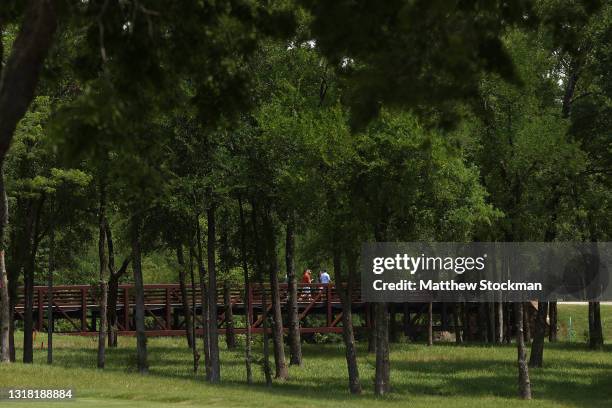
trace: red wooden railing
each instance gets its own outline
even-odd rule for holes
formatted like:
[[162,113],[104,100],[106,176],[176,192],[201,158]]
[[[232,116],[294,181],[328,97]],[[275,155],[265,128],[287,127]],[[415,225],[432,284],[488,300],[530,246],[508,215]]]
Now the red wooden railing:
[[[63,285],[53,287],[52,300],[54,320],[67,322],[60,331],[78,334],[95,334],[97,321],[99,315],[98,298],[99,288],[95,285]],[[144,286],[145,314],[149,318],[148,335],[165,335],[184,334],[182,318],[184,314],[179,284],[151,284]],[[338,332],[342,330],[338,325],[341,320],[341,301],[335,284],[298,284],[298,310],[301,321],[309,315],[325,316],[324,324],[319,323],[316,327],[301,327],[302,332]],[[132,321],[135,304],[135,294],[133,284],[119,285],[117,306],[119,334],[131,335],[134,331]],[[261,331],[261,310],[263,295],[267,298],[267,304],[271,306],[271,292],[269,284],[250,284],[247,291],[250,301],[251,329],[257,333]],[[47,302],[48,287],[35,285],[33,314],[35,315],[36,329],[40,331],[46,330]],[[244,287],[232,286],[230,290],[230,302],[234,315],[246,315]],[[201,309],[202,297],[198,286],[193,292],[191,287],[187,287],[187,294],[189,301],[189,311],[194,297],[196,306],[195,321],[201,325],[201,320],[198,315]],[[223,287],[217,289],[218,319],[220,330],[224,332],[225,309]],[[23,288],[19,288],[15,314],[17,320],[23,319],[24,311],[24,303]],[[281,305],[286,312],[288,296],[288,284],[279,284]],[[354,309],[363,306],[358,286],[353,292],[351,304]],[[246,330],[246,321],[243,326],[236,329],[237,334]]]

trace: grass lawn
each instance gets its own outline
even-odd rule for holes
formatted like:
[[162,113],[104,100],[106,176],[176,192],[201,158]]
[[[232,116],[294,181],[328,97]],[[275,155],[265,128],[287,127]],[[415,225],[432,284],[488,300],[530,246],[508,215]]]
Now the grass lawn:
[[[95,369],[97,339],[66,336],[54,336],[55,364],[46,366],[46,350],[36,349],[34,365],[13,364],[0,366],[0,387],[74,388],[77,400],[63,404],[56,402],[38,402],[34,407],[87,406],[121,407],[202,406],[227,407],[325,407],[330,406],[353,407],[488,407],[612,407],[612,306],[602,306],[602,317],[608,341],[603,351],[590,351],[585,348],[582,334],[586,326],[586,307],[579,305],[559,305],[561,327],[560,342],[545,347],[545,368],[531,371],[534,400],[527,403],[516,399],[516,350],[514,346],[455,345],[447,343],[436,344],[429,348],[422,344],[392,344],[391,359],[393,393],[383,398],[373,397],[374,355],[368,355],[361,344],[358,358],[364,394],[356,398],[347,393],[344,353],[342,344],[304,345],[304,366],[290,368],[290,380],[284,383],[276,383],[270,388],[264,387],[261,369],[255,365],[256,387],[244,386],[244,369],[242,349],[236,352],[222,351],[222,384],[217,386],[207,385],[200,375],[192,374],[191,355],[182,338],[149,338],[150,375],[142,376],[135,372],[135,339],[119,338],[120,348],[107,350],[107,367],[104,371]],[[567,341],[567,328],[570,315],[575,334],[574,342]],[[39,335],[37,339],[38,347],[45,338]],[[8,405],[25,406],[21,401]],[[260,346],[255,347],[259,357]]]

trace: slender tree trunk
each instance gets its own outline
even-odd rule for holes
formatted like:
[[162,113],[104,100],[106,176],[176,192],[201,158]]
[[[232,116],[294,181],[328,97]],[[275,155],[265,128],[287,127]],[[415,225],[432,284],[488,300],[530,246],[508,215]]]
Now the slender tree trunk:
[[210,372],[207,379],[212,383],[219,383],[221,378],[217,320],[217,288],[216,265],[216,240],[215,207],[212,206],[207,209],[208,232],[207,247],[208,269],[208,325],[207,329],[209,341],[210,359]]
[[535,329],[535,333],[532,345],[529,363],[529,367],[543,367],[543,360],[544,342],[546,335],[546,319],[548,312],[548,302],[538,302],[538,310]]
[[263,282],[261,283],[262,293],[262,308],[263,330],[263,370],[266,383],[267,387],[272,385],[272,376],[270,362],[269,339],[269,328],[267,308],[267,296]]
[[252,318],[251,311],[250,284],[247,253],[246,236],[246,229],[243,205],[241,197],[239,197],[238,200],[239,208],[240,228],[241,250],[242,265],[244,276],[244,299],[246,326],[245,351],[245,364],[247,384],[251,385],[253,383],[252,372],[252,339],[251,326]]
[[141,374],[148,374],[147,349],[147,340],[145,330],[145,308],[144,289],[141,259],[141,240],[140,236],[141,226],[141,221],[138,215],[133,215],[131,221],[132,223],[131,228],[132,264],[134,278],[135,296],[136,300],[135,309],[135,320],[137,343],[137,359],[138,369]]
[[374,303],[376,327],[375,329],[376,341],[376,354],[375,377],[375,385],[374,390],[375,394],[381,396],[390,391],[390,369],[389,352],[388,329],[389,319],[387,307],[387,303],[383,302]]
[[530,324],[531,320],[531,304],[527,301],[523,306],[523,311],[524,323],[523,327],[525,342],[530,344],[531,340],[531,328]]
[[289,377],[285,360],[283,334],[283,326],[278,277],[278,264],[276,250],[276,239],[269,207],[266,207],[264,213],[264,223],[268,245],[268,253],[267,255],[269,263],[268,267],[271,290],[273,319],[273,338],[275,365],[275,378],[285,380]]
[[[203,325],[203,340],[206,378],[209,379],[211,375],[211,351],[210,324],[211,316],[209,308],[209,296],[208,287],[206,281],[206,268],[204,264],[204,258],[200,223],[199,218],[199,214],[196,214],[195,220],[197,252],[196,256],[198,267],[198,272],[202,302],[201,308]],[[195,315],[195,305],[194,307],[194,317]],[[194,332],[194,334],[194,340],[196,337]]]
[[389,328],[389,338],[391,343],[396,343],[400,340],[398,340],[398,335],[396,321],[396,307],[394,303],[389,304],[389,313],[390,317]]
[[[192,315],[191,334],[192,341],[191,346],[193,358],[193,366],[194,374],[197,374],[199,366],[200,355],[197,350],[196,323],[196,292],[193,261],[194,257],[194,251],[192,246],[190,246],[189,255],[189,267],[191,290],[191,309],[189,313]],[[202,299],[202,314],[205,323],[206,309],[206,288],[204,279],[201,272],[200,275],[200,287]],[[206,340],[203,341],[205,342],[204,349],[205,353],[207,353]],[[203,326],[204,336],[206,331],[206,322]],[[200,272],[203,269],[198,268]]]
[[549,342],[556,342],[557,340],[558,327],[557,324],[557,301],[553,302],[549,302]]
[[105,183],[102,179],[100,183],[99,221],[99,238],[98,247],[99,263],[100,267],[99,272],[99,309],[100,321],[98,337],[97,368],[104,368],[105,364],[105,353],[107,326],[107,302],[108,290],[106,281],[109,269],[108,260],[106,253],[107,238],[106,235],[106,190]]
[[[105,233],[107,241],[108,251],[108,267],[109,271],[108,288],[107,313],[108,335],[108,347],[112,348],[116,348],[118,344],[117,338],[118,336],[118,319],[117,308],[119,285],[119,280],[126,272],[132,257],[128,256],[122,263],[119,270],[115,270],[114,251],[114,245],[110,225],[107,218],[105,220]],[[124,305],[124,307],[128,307],[128,305]]]
[[528,365],[526,359],[526,350],[523,329],[523,302],[514,303],[515,315],[517,351],[518,369],[518,383],[519,395],[521,399],[531,399],[531,388]]
[[342,272],[341,255],[336,247],[333,255],[334,271],[337,280],[336,289],[340,297],[342,305],[342,312],[343,338],[345,346],[345,355],[347,363],[349,386],[349,390],[351,394],[361,394],[362,390],[359,374],[352,316],[351,302],[353,289],[356,260],[354,256],[347,254],[348,277],[346,284],[346,291],[342,287]]
[[428,306],[428,340],[427,345],[432,347],[433,343],[433,303],[429,301]]
[[192,321],[192,314],[187,292],[186,279],[186,272],[187,266],[185,263],[184,258],[183,247],[179,244],[177,247],[177,262],[179,266],[179,281],[181,297],[185,326],[187,342],[189,348],[192,348],[193,344],[192,329],[193,322]]
[[603,348],[604,341],[601,321],[600,302],[589,302],[589,308],[588,312],[589,316],[589,347],[592,349],[599,349]]
[[376,344],[377,346],[376,337],[376,325],[377,323],[375,317],[375,303],[370,303],[365,306],[368,308],[368,313],[370,318],[369,321],[369,325],[370,325],[368,333],[368,353],[376,353]]
[[10,353],[10,332],[11,312],[11,304],[9,296],[8,277],[5,260],[5,237],[8,226],[8,201],[4,181],[4,173],[0,164],[0,363],[6,363],[11,362]]
[[53,329],[54,325],[53,306],[53,275],[55,267],[54,262],[55,240],[55,232],[53,229],[50,231],[49,242],[48,269],[47,290],[47,363],[52,365],[53,359]]
[[459,302],[455,302],[457,303],[454,303],[454,308],[453,312],[454,324],[455,340],[457,344],[461,344],[463,342],[463,338],[461,333],[460,318],[461,309],[461,305]]
[[28,215],[26,230],[26,235],[27,243],[25,253],[27,257],[24,266],[24,281],[25,299],[24,322],[23,363],[33,363],[33,330],[34,332],[33,317],[34,289],[34,280],[35,260],[38,242],[37,241],[39,216],[44,200],[44,196],[42,196],[37,203],[33,203]]
[[289,327],[290,361],[290,365],[301,365],[302,361],[301,341],[299,315],[297,293],[297,283],[294,256],[295,248],[295,237],[294,233],[295,221],[293,212],[290,212],[286,227],[286,242],[285,249],[286,265],[288,285],[288,307],[289,311],[288,322]]
[[20,30],[11,47],[11,52],[2,71],[2,75],[0,79],[0,127],[0,166],[1,168],[11,144],[16,126],[26,112],[32,100],[45,59],[52,44],[55,31],[57,27],[56,2],[45,0],[32,0],[27,3]]
[[496,343],[501,344],[503,341],[504,333],[504,329],[503,306],[502,302],[495,302],[496,324],[496,333],[495,335],[496,339]]
[[226,327],[226,342],[228,350],[234,350],[236,347],[236,340],[234,328],[233,307],[231,297],[230,285],[227,279],[224,283],[224,307]]

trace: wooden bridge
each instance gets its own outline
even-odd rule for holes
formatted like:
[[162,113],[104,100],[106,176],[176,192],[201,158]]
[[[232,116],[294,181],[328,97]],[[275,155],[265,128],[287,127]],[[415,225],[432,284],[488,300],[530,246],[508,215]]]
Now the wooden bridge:
[[[53,286],[52,296],[53,332],[95,336],[100,315],[98,295],[100,291],[96,285]],[[298,284],[298,310],[302,333],[341,333],[342,307],[337,289],[335,284]],[[148,336],[168,336],[185,334],[185,307],[182,301],[180,286],[176,284],[152,284],[144,286],[146,329]],[[217,319],[220,333],[224,334],[227,326],[226,312],[231,308],[232,315],[242,317],[233,319],[234,333],[243,333],[246,329],[246,311],[245,292],[249,299],[251,320],[249,323],[254,333],[261,333],[263,329],[262,297],[266,296],[267,310],[271,310],[271,293],[269,285],[251,284],[246,292],[243,287],[218,288],[217,293],[218,314]],[[127,284],[119,286],[116,310],[118,318],[118,335],[135,335],[134,312],[136,300],[134,286]],[[36,331],[47,331],[48,291],[47,286],[34,286],[34,296],[33,317]],[[201,333],[203,325],[201,315],[202,296],[198,286],[194,292],[188,285],[187,296],[189,303],[187,307],[194,317],[197,331]],[[363,325],[368,325],[369,317],[368,309],[361,299],[359,288],[355,288],[351,301],[352,312],[364,314]],[[15,320],[24,320],[24,301],[23,288],[20,288],[15,311]],[[287,316],[288,284],[279,284],[283,315]]]

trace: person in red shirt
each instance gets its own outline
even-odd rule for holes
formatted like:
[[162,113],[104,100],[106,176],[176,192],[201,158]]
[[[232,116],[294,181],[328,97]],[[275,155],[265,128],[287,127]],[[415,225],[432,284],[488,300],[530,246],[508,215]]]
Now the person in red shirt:
[[[303,284],[311,284],[312,282],[312,273],[310,269],[306,269],[303,274],[301,282]],[[300,297],[300,298],[304,298],[305,297],[309,299],[311,298],[311,290],[310,286],[305,286]]]

